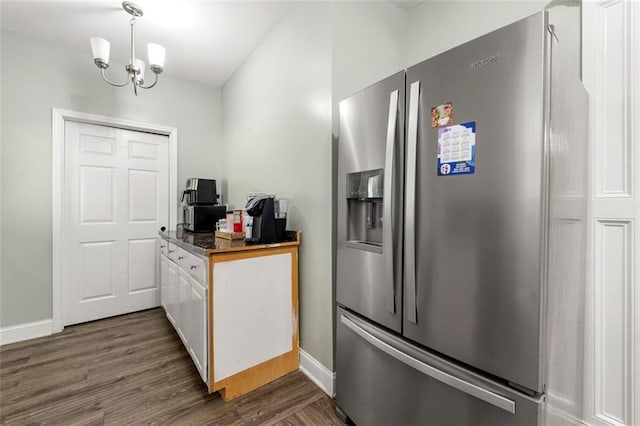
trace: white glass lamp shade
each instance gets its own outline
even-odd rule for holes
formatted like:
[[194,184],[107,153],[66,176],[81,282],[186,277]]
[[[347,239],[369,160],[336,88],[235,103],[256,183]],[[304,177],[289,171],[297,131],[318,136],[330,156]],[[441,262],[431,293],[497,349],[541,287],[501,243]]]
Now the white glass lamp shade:
[[109,64],[110,44],[106,39],[95,37],[91,37],[90,40],[93,55],[95,63],[101,62],[105,64]]
[[146,66],[145,62],[139,59],[135,59],[135,65],[139,70],[138,79],[140,80],[144,80],[145,70]]
[[155,72],[162,72],[164,66],[165,56],[165,49],[163,46],[153,43],[147,44],[148,52],[148,57],[151,69]]

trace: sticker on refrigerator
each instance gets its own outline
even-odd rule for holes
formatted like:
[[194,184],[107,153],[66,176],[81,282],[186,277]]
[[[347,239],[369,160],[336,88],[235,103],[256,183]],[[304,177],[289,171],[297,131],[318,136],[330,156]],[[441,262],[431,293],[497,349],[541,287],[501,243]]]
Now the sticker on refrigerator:
[[447,103],[445,104],[439,105],[431,109],[431,124],[433,128],[437,128],[453,124],[453,108],[452,103]]
[[468,174],[473,174],[475,171],[475,166],[476,148],[475,144],[476,130],[476,121],[451,126],[438,129],[437,168],[437,175],[442,176]]

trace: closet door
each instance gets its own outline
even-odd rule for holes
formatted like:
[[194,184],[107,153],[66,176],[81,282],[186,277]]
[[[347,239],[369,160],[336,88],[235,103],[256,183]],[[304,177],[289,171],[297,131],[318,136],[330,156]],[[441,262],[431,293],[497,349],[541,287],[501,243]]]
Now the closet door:
[[169,222],[169,141],[167,136],[68,121],[65,125],[64,219],[63,230],[65,244],[63,250],[63,324],[69,325],[159,306],[157,237],[160,226]]

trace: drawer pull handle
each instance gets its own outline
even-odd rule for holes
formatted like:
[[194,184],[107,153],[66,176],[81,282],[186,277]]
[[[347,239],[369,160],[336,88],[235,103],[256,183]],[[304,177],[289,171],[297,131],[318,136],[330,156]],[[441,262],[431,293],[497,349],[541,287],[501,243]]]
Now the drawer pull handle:
[[168,253],[172,253],[176,250],[168,250]]
[[184,256],[178,256],[178,260],[180,260],[184,259]]
[[374,347],[417,371],[450,387],[491,404],[512,414],[516,414],[516,402],[481,386],[450,374],[428,364],[401,351],[392,345],[381,340],[364,329],[355,322],[343,314],[340,319],[343,324]]
[[195,265],[190,265],[190,269],[193,270],[197,268],[197,266]]

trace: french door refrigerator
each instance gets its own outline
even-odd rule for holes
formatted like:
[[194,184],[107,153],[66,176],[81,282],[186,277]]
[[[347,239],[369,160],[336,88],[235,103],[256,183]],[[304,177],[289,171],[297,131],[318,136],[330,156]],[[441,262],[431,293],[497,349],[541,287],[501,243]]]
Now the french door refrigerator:
[[358,424],[493,425],[544,424],[546,400],[555,381],[550,372],[565,375],[558,383],[566,395],[580,387],[578,348],[582,314],[584,256],[585,164],[587,121],[587,96],[577,77],[564,67],[561,52],[545,11],[488,34],[411,67],[341,101],[338,151],[338,197],[336,386],[337,412]]

